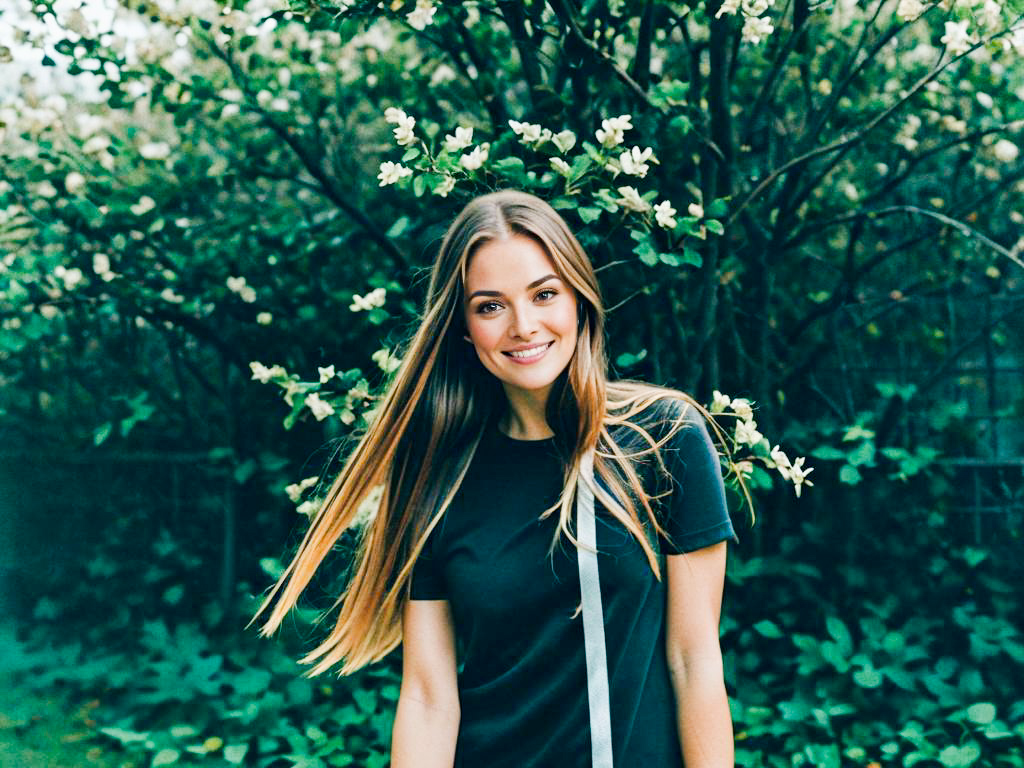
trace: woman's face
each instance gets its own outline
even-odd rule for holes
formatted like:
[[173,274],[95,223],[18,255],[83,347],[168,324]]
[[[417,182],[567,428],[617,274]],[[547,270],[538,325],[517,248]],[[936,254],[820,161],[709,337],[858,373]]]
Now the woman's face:
[[573,289],[559,278],[554,264],[541,245],[531,238],[517,234],[507,239],[490,241],[479,247],[472,256],[467,269],[465,314],[468,336],[482,364],[503,383],[506,390],[519,389],[546,396],[554,381],[570,362],[577,342],[577,301]]

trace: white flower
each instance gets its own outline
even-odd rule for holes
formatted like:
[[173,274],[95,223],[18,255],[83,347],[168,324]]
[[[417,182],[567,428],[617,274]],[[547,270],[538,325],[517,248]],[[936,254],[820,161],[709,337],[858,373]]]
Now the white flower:
[[607,119],[602,121],[602,127],[596,131],[596,138],[604,147],[609,148],[620,145],[624,140],[624,131],[632,128],[631,117],[629,114]]
[[759,16],[766,11],[774,4],[774,0],[742,0],[742,6],[744,14],[748,16]]
[[456,181],[453,175],[447,174],[446,173],[443,181],[433,190],[433,194],[445,197],[454,189]]
[[170,153],[170,145],[166,142],[150,142],[143,145],[139,148],[139,153],[144,159],[151,160],[157,160],[166,159]]
[[269,368],[256,361],[249,363],[252,374],[251,380],[256,380],[262,383],[267,383],[272,377],[286,375],[285,369],[279,365],[275,365]]
[[655,161],[653,157],[653,149],[649,147],[641,151],[639,146],[634,146],[631,150],[622,153],[619,157],[619,161],[622,171],[627,174],[641,177],[645,177],[649,169],[648,160]]
[[550,161],[552,168],[559,174],[568,178],[571,173],[571,167],[566,161],[561,158],[553,157]]
[[791,466],[788,456],[776,445],[770,451],[771,460],[765,462],[769,467],[778,469],[780,473],[785,479],[789,480],[789,473]]
[[175,303],[179,304],[184,302],[184,297],[175,293],[171,287],[167,287],[162,290],[159,296],[165,301],[171,303]]
[[131,212],[136,216],[140,216],[152,210],[155,206],[155,202],[151,197],[144,195],[138,201],[138,202],[130,207]]
[[454,135],[446,135],[444,143],[445,149],[450,152],[455,152],[469,147],[472,143],[473,131],[473,127],[460,127],[456,127]]
[[551,141],[562,154],[570,150],[575,146],[577,139],[575,134],[569,130],[564,130],[551,136]]
[[405,16],[410,26],[421,31],[427,26],[432,24],[434,14],[437,12],[431,0],[417,0],[416,6],[414,10]]
[[658,225],[666,229],[671,230],[676,227],[677,221],[674,217],[677,212],[667,199],[655,205],[654,208],[656,221]]
[[990,111],[994,105],[994,100],[991,95],[984,92],[978,92],[976,95],[976,99],[981,106]]
[[400,124],[408,118],[408,117],[404,110],[396,107],[390,107],[385,110],[384,114],[386,122]]
[[93,254],[93,270],[99,275],[103,275],[111,272],[109,257],[105,254],[101,253]]
[[751,420],[737,422],[735,433],[735,441],[739,444],[745,444],[753,446],[759,443],[763,438],[762,434],[756,429],[757,425],[755,421]]
[[986,0],[986,1],[979,15],[981,24],[986,27],[991,28],[995,28],[1001,25],[1002,21],[1002,8],[999,3],[994,0]]
[[954,56],[962,54],[969,50],[972,44],[972,40],[967,28],[970,20],[965,20],[961,21],[947,21],[944,23],[945,33],[939,40],[946,45],[949,52]]
[[331,404],[321,399],[317,393],[314,392],[307,395],[305,399],[305,404],[310,410],[316,419],[320,421],[329,416],[334,414],[335,410]]
[[392,130],[396,141],[401,146],[407,146],[416,142],[416,138],[413,131],[416,122],[414,118],[403,113],[402,117],[397,122],[397,126]]
[[724,14],[735,15],[740,7],[740,0],[724,0],[716,13],[716,18],[720,18]]
[[461,155],[459,162],[465,169],[471,171],[479,169],[488,158],[489,147],[488,143],[475,147],[470,153]]
[[509,124],[515,134],[520,137],[521,143],[539,143],[542,139],[544,129],[538,124],[532,124],[513,120],[509,120]]
[[227,277],[226,284],[229,290],[237,294],[245,303],[252,303],[256,301],[257,295],[254,289],[248,285],[245,276],[233,277]]
[[754,467],[753,462],[746,460],[743,461],[735,462],[734,467],[737,475],[746,478],[752,475]]
[[86,178],[80,173],[76,171],[71,171],[65,176],[64,183],[65,188],[69,194],[78,194],[86,186]]
[[712,403],[710,409],[711,414],[722,413],[730,404],[730,397],[717,390],[714,390]]
[[692,203],[688,205],[687,210],[690,216],[697,218],[703,218],[704,214],[703,206],[699,203]]
[[319,480],[318,475],[304,479],[298,483],[287,485],[285,491],[289,498],[294,503],[298,503],[303,492],[308,488],[316,484]]
[[638,212],[645,212],[650,210],[650,204],[643,200],[636,188],[629,186],[617,187],[618,192],[622,197],[617,201],[630,210]]
[[1019,147],[1014,143],[1006,139],[999,139],[992,148],[996,159],[1003,163],[1013,163],[1017,158],[1019,154]]
[[268,325],[272,323],[273,317],[271,313],[265,311],[257,314],[256,322],[261,325]]
[[1002,42],[1003,51],[1007,53],[1012,51],[1019,56],[1024,56],[1024,26],[1012,30],[1011,34],[1003,37]]
[[297,513],[310,517],[316,513],[322,502],[319,500],[311,499],[305,501],[296,508]]
[[789,478],[793,483],[796,496],[799,497],[803,485],[812,486],[814,485],[805,478],[814,470],[810,467],[806,468],[802,467],[805,457],[798,457],[789,469]]
[[753,410],[750,401],[744,398],[736,398],[731,401],[731,407],[733,411],[740,419],[748,421],[753,419]]
[[386,298],[386,289],[382,287],[375,289],[364,296],[354,295],[353,302],[348,309],[354,312],[362,310],[370,310],[384,305]]
[[379,186],[382,187],[395,183],[405,177],[412,175],[412,170],[397,163],[389,161],[381,162],[380,171],[377,177],[380,181]]
[[742,31],[742,37],[743,41],[753,44],[758,44],[763,39],[770,35],[774,30],[771,20],[766,17],[756,17],[748,16],[745,19]]
[[387,348],[383,348],[371,354],[371,359],[386,373],[390,373],[398,368],[401,364],[401,358],[394,356]]
[[335,368],[333,364],[326,367],[318,367],[319,381],[322,384],[326,383],[335,376]]

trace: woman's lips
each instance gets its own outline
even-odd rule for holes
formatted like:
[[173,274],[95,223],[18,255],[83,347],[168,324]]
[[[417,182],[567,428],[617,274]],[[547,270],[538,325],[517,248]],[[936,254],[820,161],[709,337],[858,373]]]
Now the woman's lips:
[[533,349],[529,351],[534,353],[530,356],[524,358],[515,356],[508,352],[503,352],[504,355],[514,362],[519,364],[526,365],[531,364],[545,357],[547,351],[552,346],[554,342],[547,342],[546,346],[535,348],[542,350],[536,353]]

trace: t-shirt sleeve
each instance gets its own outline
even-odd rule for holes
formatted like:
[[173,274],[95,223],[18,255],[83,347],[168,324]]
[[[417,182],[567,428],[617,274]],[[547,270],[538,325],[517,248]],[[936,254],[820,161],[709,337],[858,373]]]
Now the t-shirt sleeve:
[[443,521],[442,519],[435,527],[429,536],[415,563],[411,579],[410,600],[437,600],[447,598],[443,573],[442,563],[437,548],[437,542]]
[[662,499],[662,524],[671,540],[659,536],[662,551],[666,554],[680,554],[703,548],[727,539],[737,540],[728,510],[719,456],[710,436],[704,417],[693,406],[680,405],[671,412],[676,415],[685,407],[684,423],[661,449],[666,467],[671,473],[672,494]]

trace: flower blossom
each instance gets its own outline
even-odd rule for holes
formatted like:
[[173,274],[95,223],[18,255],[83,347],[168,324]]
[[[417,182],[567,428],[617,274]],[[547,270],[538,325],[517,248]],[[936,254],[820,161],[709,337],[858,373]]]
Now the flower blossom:
[[401,358],[392,354],[388,349],[383,348],[371,354],[371,359],[386,373],[390,373],[397,369],[401,364]]
[[927,7],[919,0],[900,0],[896,13],[902,21],[911,21],[919,17]]
[[734,15],[736,14],[740,7],[740,0],[724,0],[716,13],[715,18],[720,18],[723,14]]
[[955,56],[962,54],[968,51],[972,44],[972,39],[967,28],[970,20],[965,20],[961,21],[947,21],[944,23],[945,33],[939,40],[946,45],[950,53]]
[[473,127],[460,127],[456,127],[454,135],[449,134],[445,136],[444,145],[445,149],[450,152],[454,152],[459,151],[468,147],[472,144],[473,131]]
[[417,0],[415,9],[406,15],[407,22],[414,28],[421,31],[433,23],[433,17],[436,12],[436,8],[431,0]]
[[285,369],[279,365],[275,365],[268,367],[257,361],[253,361],[249,364],[252,375],[251,379],[264,383],[268,383],[272,377],[286,375]]
[[476,147],[470,152],[461,156],[459,162],[466,170],[471,171],[479,169],[488,158],[489,145],[485,144]]
[[379,186],[382,187],[395,183],[405,177],[412,175],[412,170],[400,164],[389,161],[381,162],[380,171],[377,177],[380,181]]
[[406,146],[415,143],[416,139],[413,130],[415,126],[416,120],[401,109],[393,107],[389,107],[385,112],[385,120],[396,125],[393,132],[396,142],[401,146]]
[[619,163],[623,172],[629,175],[634,175],[642,178],[645,177],[649,169],[648,161],[657,162],[653,157],[653,149],[649,147],[641,151],[639,146],[634,146],[631,150],[622,153],[619,157]]
[[730,406],[734,413],[742,420],[749,421],[753,419],[753,410],[750,401],[745,398],[736,398],[731,401]]
[[757,426],[756,421],[752,420],[741,421],[737,423],[735,431],[735,442],[739,444],[745,444],[753,446],[757,444],[763,439],[763,435],[757,430]]
[[571,166],[566,161],[561,158],[553,157],[550,161],[551,166],[556,172],[565,177],[568,178],[571,173]]
[[375,289],[364,296],[354,295],[352,303],[349,308],[353,312],[364,310],[370,310],[384,305],[386,298],[386,289],[382,287]]
[[1014,162],[1017,158],[1019,154],[1019,147],[1011,141],[1006,139],[999,139],[992,148],[996,159],[1003,163],[1009,164]]
[[335,368],[333,364],[326,367],[318,367],[319,382],[322,384],[326,383],[335,376]]
[[712,414],[721,413],[730,405],[730,397],[717,390],[714,390],[712,403],[710,407],[710,411]]
[[314,392],[307,395],[304,402],[318,421],[322,421],[325,418],[335,413],[333,406],[329,403],[321,399],[317,393]]
[[446,197],[454,189],[456,181],[453,175],[445,174],[445,176],[441,183],[436,186],[433,191],[433,194],[443,197]]
[[241,276],[235,277],[229,276],[226,281],[228,289],[239,296],[245,303],[255,303],[257,296],[255,289],[248,285],[245,277]]
[[805,478],[813,471],[812,467],[803,468],[803,463],[806,457],[798,457],[791,466],[789,472],[789,478],[794,485],[794,490],[797,497],[800,497],[801,490],[803,485],[810,486],[814,485]]
[[511,120],[510,119],[509,124],[515,134],[520,137],[521,143],[537,145],[554,138],[551,131],[537,124],[533,124]]
[[666,229],[671,230],[676,227],[677,221],[674,217],[677,212],[667,199],[655,205],[654,208],[656,221],[658,225]]
[[564,130],[551,136],[551,141],[562,154],[570,150],[575,146],[577,139],[575,134],[569,130]]
[[759,17],[747,16],[742,31],[742,38],[745,42],[756,44],[771,34],[774,30],[771,20],[766,17]]
[[596,131],[596,138],[605,148],[611,148],[622,144],[624,140],[624,131],[632,129],[631,116],[627,114],[613,118],[609,118],[602,121],[602,127]]
[[319,476],[312,476],[304,479],[298,483],[291,484],[285,487],[285,491],[289,498],[294,503],[298,503],[303,492],[308,488],[316,484],[319,480]]
[[650,204],[641,197],[639,193],[634,187],[629,186],[617,187],[617,190],[622,197],[617,201],[630,210],[638,212],[645,212],[650,210]]
[[745,15],[750,16],[759,16],[770,8],[774,4],[774,0],[742,0],[742,8]]

